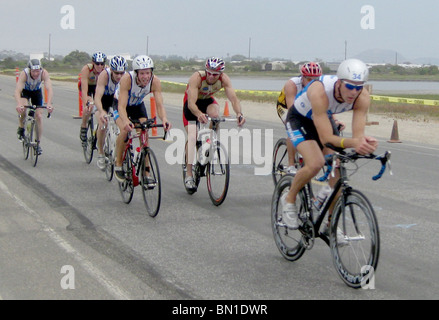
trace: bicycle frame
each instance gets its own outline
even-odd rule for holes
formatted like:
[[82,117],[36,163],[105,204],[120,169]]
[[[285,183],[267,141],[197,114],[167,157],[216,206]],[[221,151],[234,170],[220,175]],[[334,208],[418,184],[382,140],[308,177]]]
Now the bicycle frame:
[[[354,158],[354,153],[349,154],[343,153],[337,153],[326,156],[326,163],[325,161],[326,170],[324,176],[316,180],[323,181],[327,180],[330,174],[334,175],[335,163],[337,160],[341,160],[338,168],[340,175],[334,186],[333,191],[328,196],[320,209],[313,208],[312,199],[312,191],[311,181],[305,186],[308,188],[306,193],[308,198],[307,203],[311,219],[314,219],[313,214],[314,210],[317,210],[318,216],[316,221],[314,222],[315,230],[319,230],[321,225],[329,210],[330,206],[334,203],[340,190],[342,191],[341,195],[342,207],[344,211],[347,194],[352,187],[348,184],[348,180],[347,170],[344,163],[350,161],[351,157],[354,159],[376,159],[381,161],[382,167],[380,171],[376,176],[372,177],[373,180],[377,180],[381,177],[385,170],[387,162],[390,167],[390,152],[386,151],[382,156],[369,155],[363,156],[357,154]],[[324,235],[320,233],[317,235],[329,245],[329,239]],[[331,147],[333,149],[337,149],[332,147]]]

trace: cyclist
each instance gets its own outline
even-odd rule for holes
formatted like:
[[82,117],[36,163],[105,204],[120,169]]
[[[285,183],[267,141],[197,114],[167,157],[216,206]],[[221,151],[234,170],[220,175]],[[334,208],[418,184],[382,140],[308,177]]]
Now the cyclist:
[[[125,72],[128,65],[126,59],[121,56],[114,56],[110,61],[110,67],[106,68],[100,75],[98,79],[94,100],[95,105],[98,111],[97,114],[99,128],[104,128],[107,121],[106,117],[110,107],[112,107],[114,95],[116,88]],[[103,148],[105,137],[105,130],[98,130],[97,134],[98,156],[97,165],[101,170],[105,170],[105,157]]]
[[[53,109],[52,103],[53,93],[52,85],[48,71],[43,68],[39,59],[31,59],[26,67],[20,74],[17,82],[14,96],[17,103],[16,109],[19,114],[19,126],[17,132],[18,139],[22,140],[24,136],[24,132],[25,110],[24,106],[29,104],[29,99],[33,105],[41,106],[43,103],[43,97],[41,87],[41,85],[44,81],[44,85],[47,90],[47,109],[49,113],[52,113]],[[38,124],[38,135],[41,142],[42,135],[42,109],[37,109],[35,113],[35,118]],[[37,150],[38,154],[42,154],[42,150],[40,146]]]
[[93,98],[95,94],[96,86],[98,77],[105,68],[105,63],[107,58],[105,54],[99,51],[92,54],[92,63],[89,63],[84,66],[81,71],[81,77],[78,83],[78,88],[80,92],[82,99],[82,107],[83,113],[80,134],[81,143],[85,143],[87,138],[87,122],[90,116],[93,106]]
[[[322,75],[322,70],[319,64],[315,62],[307,62],[301,66],[300,71],[301,76],[291,78],[287,81],[282,89],[277,101],[277,113],[279,117],[285,126],[285,124],[288,110],[294,103],[297,93],[301,91],[311,80],[314,80]],[[290,173],[296,172],[294,164],[295,151],[291,141],[287,138],[287,146],[289,166],[286,170]]]
[[132,62],[133,70],[122,76],[120,83],[116,90],[113,103],[113,107],[118,113],[115,118],[120,131],[116,144],[115,178],[121,183],[125,181],[124,173],[122,167],[123,153],[126,143],[127,134],[132,130],[133,126],[129,118],[135,120],[146,121],[148,117],[143,98],[152,92],[156,101],[157,111],[159,117],[164,125],[165,130],[171,129],[171,124],[167,119],[167,115],[163,103],[163,99],[161,89],[161,83],[159,78],[153,74],[154,64],[152,59],[145,55],[139,55]]
[[224,88],[226,96],[230,100],[237,117],[238,125],[241,126],[246,122],[241,111],[241,106],[239,101],[232,86],[230,78],[224,73],[225,65],[224,60],[213,57],[208,59],[205,64],[205,70],[195,72],[189,79],[183,102],[183,124],[188,134],[187,149],[187,170],[185,184],[187,189],[196,190],[196,186],[192,174],[192,166],[194,155],[196,140],[196,121],[203,123],[207,123],[206,112],[209,117],[215,118],[219,117],[219,105],[212,95]]
[[[362,61],[355,59],[349,59],[342,62],[337,71],[337,76],[322,76],[319,81],[313,80],[297,95],[294,105],[288,112],[286,122],[287,132],[294,146],[304,158],[304,167],[298,170],[294,178],[288,194],[281,198],[282,210],[282,219],[289,228],[296,230],[299,226],[297,208],[295,203],[298,192],[317,174],[324,164],[324,154],[332,152],[327,148],[322,147],[327,143],[343,148],[353,148],[360,154],[369,154],[376,150],[378,143],[376,139],[365,135],[365,129],[367,113],[370,103],[370,97],[368,91],[363,89],[365,83],[368,79],[369,72],[367,67]],[[334,129],[332,114],[344,112],[352,110],[352,138],[341,138]]]

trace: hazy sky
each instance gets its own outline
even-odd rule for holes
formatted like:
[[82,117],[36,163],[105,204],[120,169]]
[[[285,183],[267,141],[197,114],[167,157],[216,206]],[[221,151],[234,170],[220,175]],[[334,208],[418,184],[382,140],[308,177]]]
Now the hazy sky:
[[[51,41],[51,53],[64,55],[76,49],[90,53],[100,50],[108,54],[126,53],[135,54],[145,54],[148,46],[148,54],[179,55],[185,57],[229,56],[237,54],[248,56],[250,50],[250,57],[276,57],[294,60],[305,60],[319,58],[329,61],[343,60],[345,53],[345,40],[347,44],[347,56],[353,56],[368,49],[387,49],[396,51],[408,59],[424,57],[439,58],[439,0],[331,0],[217,0],[88,0],[1,0],[0,11],[0,50],[11,50],[26,53],[49,52],[49,33]],[[69,4],[74,11],[60,12]]]

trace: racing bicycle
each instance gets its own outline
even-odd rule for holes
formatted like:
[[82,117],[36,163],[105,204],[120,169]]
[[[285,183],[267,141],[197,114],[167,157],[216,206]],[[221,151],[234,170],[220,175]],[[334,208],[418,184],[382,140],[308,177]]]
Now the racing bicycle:
[[[236,119],[222,117],[216,118],[207,117],[210,122],[210,127],[197,121],[197,135],[196,148],[195,163],[192,167],[192,173],[197,189],[200,182],[201,177],[206,177],[207,181],[207,188],[212,203],[217,206],[221,205],[224,201],[228,191],[230,175],[230,165],[227,151],[224,146],[220,143],[216,132],[219,127],[219,122],[232,121],[236,121]],[[192,194],[197,190],[188,189],[184,183],[187,175],[187,142],[186,145],[182,164],[183,182],[186,190],[188,194]]]
[[97,145],[97,137],[96,133],[98,129],[98,124],[94,122],[94,116],[97,110],[97,109],[93,102],[88,101],[86,105],[91,107],[92,108],[89,119],[88,118],[87,125],[86,140],[82,142],[83,152],[85,160],[87,164],[90,164],[93,158],[93,153],[97,148],[96,143]]
[[[34,168],[36,165],[38,160],[40,144],[39,129],[38,123],[35,118],[35,113],[37,109],[45,109],[48,107],[44,106],[32,105],[23,106],[28,110],[24,123],[25,132],[22,141],[24,159],[27,160],[30,156]],[[48,113],[47,118],[50,118],[51,114],[52,113]]]
[[[289,229],[282,220],[282,206],[280,200],[283,195],[288,192],[295,174],[287,174],[277,184],[272,198],[271,213],[271,223],[275,242],[282,256],[289,261],[298,260],[305,252],[313,247],[316,238],[321,238],[330,248],[334,265],[339,275],[348,286],[358,288],[369,281],[378,264],[380,248],[380,240],[378,222],[372,204],[364,194],[350,186],[348,177],[357,172],[359,168],[357,161],[362,159],[377,160],[381,162],[381,168],[378,174],[371,178],[376,181],[384,174],[387,165],[391,175],[390,164],[391,152],[387,151],[381,155],[361,155],[355,152],[327,146],[337,151],[333,154],[326,156],[325,172],[323,176],[317,179],[322,182],[327,180],[330,174],[334,175],[334,169],[339,166],[339,177],[332,192],[328,196],[319,209],[314,207],[313,200],[316,186],[310,181],[298,194],[296,201],[299,218],[299,228],[295,230]],[[335,202],[333,208],[329,226],[329,235],[324,229],[323,222],[333,202]],[[319,231],[322,225],[324,231]]]
[[112,180],[114,172],[115,155],[116,145],[116,140],[119,133],[119,129],[114,119],[114,112],[111,106],[107,115],[107,124],[105,129],[107,130],[105,137],[104,145],[103,150],[104,148],[105,162],[106,166],[105,167],[105,172],[107,180],[110,181]]
[[[131,202],[135,187],[140,185],[142,190],[143,197],[147,212],[151,217],[155,217],[159,212],[161,201],[161,183],[158,163],[155,155],[149,144],[149,129],[159,127],[163,127],[163,124],[155,124],[155,118],[153,118],[141,123],[137,120],[129,120],[134,124],[134,128],[140,131],[133,130],[128,134],[127,141],[123,154],[123,159],[122,168],[124,172],[125,179],[124,183],[118,182],[121,195],[124,202],[128,204]],[[140,143],[140,147],[135,148],[133,145],[133,139],[139,139]]]

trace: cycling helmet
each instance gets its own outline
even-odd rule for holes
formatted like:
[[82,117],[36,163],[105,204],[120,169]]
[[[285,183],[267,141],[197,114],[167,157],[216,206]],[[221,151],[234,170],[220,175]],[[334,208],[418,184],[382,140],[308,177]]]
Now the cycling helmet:
[[154,64],[152,59],[148,56],[144,55],[139,55],[141,56],[138,56],[134,59],[132,64],[133,68],[134,71],[142,69],[151,69],[152,72],[154,68]]
[[205,66],[206,69],[209,70],[222,73],[223,72],[225,68],[225,64],[223,60],[219,58],[212,57],[212,58],[207,59]]
[[118,72],[120,72],[125,71],[128,65],[126,60],[124,57],[120,56],[114,56],[110,61],[110,66],[111,70]]
[[365,82],[368,80],[369,71],[365,63],[357,59],[349,59],[344,61],[339,65],[337,73],[337,77],[342,80],[360,81]]
[[41,63],[39,59],[33,59],[29,60],[28,64],[28,68],[31,70],[37,70],[42,69],[42,67]]
[[106,58],[107,58],[105,54],[101,52],[95,52],[92,56],[92,61],[96,63],[104,63],[106,62]]
[[322,70],[319,64],[314,62],[307,62],[301,67],[300,71],[303,77],[320,77],[322,74]]

